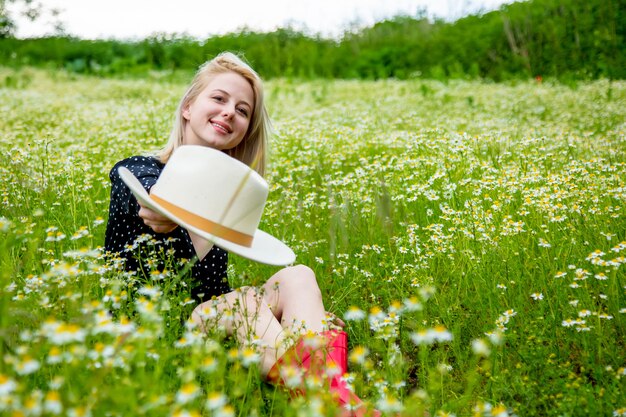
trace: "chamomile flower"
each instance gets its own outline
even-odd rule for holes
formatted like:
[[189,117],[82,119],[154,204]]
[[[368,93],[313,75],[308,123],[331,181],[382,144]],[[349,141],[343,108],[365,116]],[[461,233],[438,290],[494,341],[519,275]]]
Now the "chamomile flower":
[[119,322],[116,326],[116,329],[119,334],[127,334],[135,332],[136,328],[136,324],[126,317],[122,317]]
[[176,395],[175,399],[178,404],[185,404],[192,401],[200,395],[201,391],[199,386],[192,382],[190,382],[181,386]]
[[3,374],[0,374],[0,396],[3,395],[7,395],[14,391],[17,387],[17,385],[15,381],[7,376]]
[[562,326],[565,327],[569,327],[578,326],[586,324],[586,321],[579,318],[577,319],[567,319],[562,321]]
[[410,336],[413,342],[417,345],[424,345],[422,344],[428,345],[433,343],[434,341],[431,334],[425,329],[423,329],[418,331],[411,334]]
[[20,359],[14,366],[16,373],[20,375],[28,375],[33,373],[39,370],[41,366],[40,362],[34,359],[28,355],[23,355]]
[[393,300],[388,309],[389,312],[392,313],[399,315],[401,315],[403,311],[404,307],[403,304],[396,300]]
[[549,242],[542,238],[539,238],[538,246],[546,248],[550,248],[552,246]]
[[9,229],[12,223],[6,218],[4,217],[0,217],[0,231],[3,232],[7,232]]
[[207,408],[211,410],[215,410],[220,408],[226,405],[227,401],[227,397],[223,393],[213,391],[215,392],[210,392],[207,396],[205,404]]
[[504,339],[504,334],[500,331],[496,330],[496,331],[491,332],[487,332],[486,331],[485,336],[487,336],[490,341],[492,345],[498,346],[502,344]]
[[44,410],[49,413],[57,415],[63,411],[63,406],[61,400],[60,394],[56,391],[50,391],[45,395],[44,402]]
[[43,396],[42,392],[39,390],[33,390],[30,394],[24,401],[23,405],[26,415],[33,416],[37,416],[42,414],[43,410],[42,402]]
[[258,352],[252,347],[249,346],[242,349],[241,354],[241,362],[244,367],[248,367],[254,364],[258,364],[261,358]]
[[419,301],[417,297],[413,296],[408,298],[404,300],[404,307],[405,311],[410,312],[421,311],[423,308],[422,304]]
[[72,343],[83,343],[87,334],[86,330],[75,324],[58,322],[54,320],[49,320],[44,323],[41,330],[44,335],[52,344],[59,345],[64,345]]
[[215,410],[214,411],[214,416],[217,417],[234,417],[235,413],[234,409],[231,405],[227,404],[222,407]]
[[434,335],[435,341],[440,342],[446,342],[450,341],[454,338],[453,337],[452,333],[447,330],[444,326],[440,325],[433,327],[432,331]]
[[326,375],[330,378],[332,378],[341,374],[342,374],[342,370],[338,364],[334,361],[330,361],[326,364],[325,369],[325,371]]
[[452,333],[447,330],[444,326],[438,325],[433,328],[412,333],[410,336],[413,342],[418,345],[422,345],[423,344],[428,345],[440,342],[446,342],[451,341],[453,337]]
[[159,287],[157,286],[149,285],[145,285],[137,290],[138,294],[144,295],[152,299],[159,297],[161,295],[161,291]]
[[487,343],[482,339],[474,339],[472,342],[472,350],[476,356],[488,357],[490,355],[491,351]]
[[207,303],[203,303],[200,307],[195,309],[194,313],[201,321],[205,322],[211,319],[217,318],[218,312],[216,307]]
[[403,407],[402,403],[396,398],[392,396],[388,395],[383,395],[376,403],[377,408],[384,413],[398,413],[402,411]]
[[178,409],[172,413],[172,417],[201,417],[201,413],[196,410]]
[[494,417],[509,417],[510,415],[507,409],[504,405],[497,405],[491,409],[491,415]]
[[308,331],[301,336],[302,345],[308,348],[313,350],[322,348],[325,345],[326,341],[323,337],[316,333],[311,331]]
[[423,300],[426,301],[432,297],[435,293],[436,292],[436,288],[432,286],[424,286],[419,289],[419,293]]
[[280,376],[286,387],[293,389],[302,386],[303,380],[303,373],[301,368],[297,366],[283,365],[285,366],[280,367]]
[[79,407],[72,408],[68,410],[68,416],[71,417],[91,417],[92,415],[91,411],[88,407],[84,406],[77,406]]
[[207,356],[202,359],[202,361],[200,365],[200,370],[207,373],[211,373],[215,371],[217,368],[219,363],[217,359],[215,357],[211,356]]
[[364,311],[359,308],[355,306],[351,306],[344,314],[344,319],[347,321],[359,321],[364,319],[366,315]]
[[350,353],[349,358],[350,362],[358,364],[363,364],[367,358],[368,354],[369,354],[369,350],[367,347],[361,346],[355,346]]

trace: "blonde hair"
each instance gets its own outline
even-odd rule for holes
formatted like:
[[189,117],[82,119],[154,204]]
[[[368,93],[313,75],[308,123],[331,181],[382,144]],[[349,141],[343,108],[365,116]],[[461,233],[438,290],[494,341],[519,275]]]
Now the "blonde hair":
[[251,86],[254,94],[254,105],[248,129],[242,141],[236,147],[223,151],[229,155],[237,159],[256,170],[260,175],[264,175],[266,167],[266,154],[267,142],[272,129],[269,117],[264,101],[263,85],[259,75],[241,58],[231,52],[223,52],[201,66],[195,75],[188,89],[182,98],[177,108],[173,127],[168,141],[164,148],[156,154],[162,163],[167,163],[173,151],[179,146],[183,144],[183,134],[187,122],[182,115],[184,108],[195,100],[208,84],[216,75],[229,72],[237,73],[247,80]]

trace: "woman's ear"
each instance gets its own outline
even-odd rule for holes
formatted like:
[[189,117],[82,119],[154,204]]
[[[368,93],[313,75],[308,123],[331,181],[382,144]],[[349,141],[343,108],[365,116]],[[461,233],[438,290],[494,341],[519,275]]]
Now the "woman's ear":
[[184,106],[183,106],[181,114],[182,116],[185,120],[189,120],[190,118],[190,108],[189,110],[190,105],[189,103]]

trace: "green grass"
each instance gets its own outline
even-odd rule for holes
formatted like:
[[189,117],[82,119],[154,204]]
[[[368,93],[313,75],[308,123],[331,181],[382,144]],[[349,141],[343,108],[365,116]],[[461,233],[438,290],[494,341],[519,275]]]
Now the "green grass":
[[[452,413],[458,415],[626,415],[625,293],[626,227],[626,83],[602,81],[580,84],[574,89],[559,84],[410,81],[299,81],[281,80],[266,85],[276,133],[271,142],[270,193],[261,228],[285,240],[295,250],[298,262],[314,268],[328,309],[343,317],[346,312],[363,311],[363,319],[346,320],[352,355],[351,371],[358,394],[383,408],[402,410],[404,416]],[[184,326],[192,307],[171,285],[180,278],[173,274],[152,283],[161,293],[139,296],[136,291],[148,284],[128,277],[101,254],[108,206],[108,171],[118,159],[159,148],[167,138],[172,113],[186,85],[155,80],[129,81],[78,77],[57,72],[0,69],[0,80],[14,80],[0,88],[0,288],[0,415],[186,415],[301,416],[334,415],[332,403],[321,389],[311,389],[305,399],[293,399],[263,382],[249,353],[215,331],[205,338]],[[261,285],[276,269],[231,256],[231,285]]]

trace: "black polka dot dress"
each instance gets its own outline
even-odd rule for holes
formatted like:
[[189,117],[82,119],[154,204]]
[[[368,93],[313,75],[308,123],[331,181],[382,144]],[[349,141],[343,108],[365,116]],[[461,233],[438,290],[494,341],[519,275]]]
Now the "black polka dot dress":
[[118,173],[118,168],[123,166],[129,169],[138,179],[147,191],[154,185],[164,166],[160,161],[153,157],[135,156],[118,162],[110,172],[111,186],[111,194],[108,220],[105,238],[105,250],[111,253],[116,253],[126,259],[126,270],[143,271],[149,276],[149,270],[154,271],[154,265],[146,265],[139,260],[138,251],[142,249],[142,244],[137,242],[157,241],[168,255],[179,261],[186,260],[195,261],[191,269],[191,282],[184,282],[191,290],[191,296],[195,301],[200,302],[231,291],[227,281],[227,271],[228,253],[215,245],[203,260],[198,260],[190,237],[187,231],[180,226],[168,234],[159,234],[144,224],[138,214],[139,206],[133,194],[121,179]]

